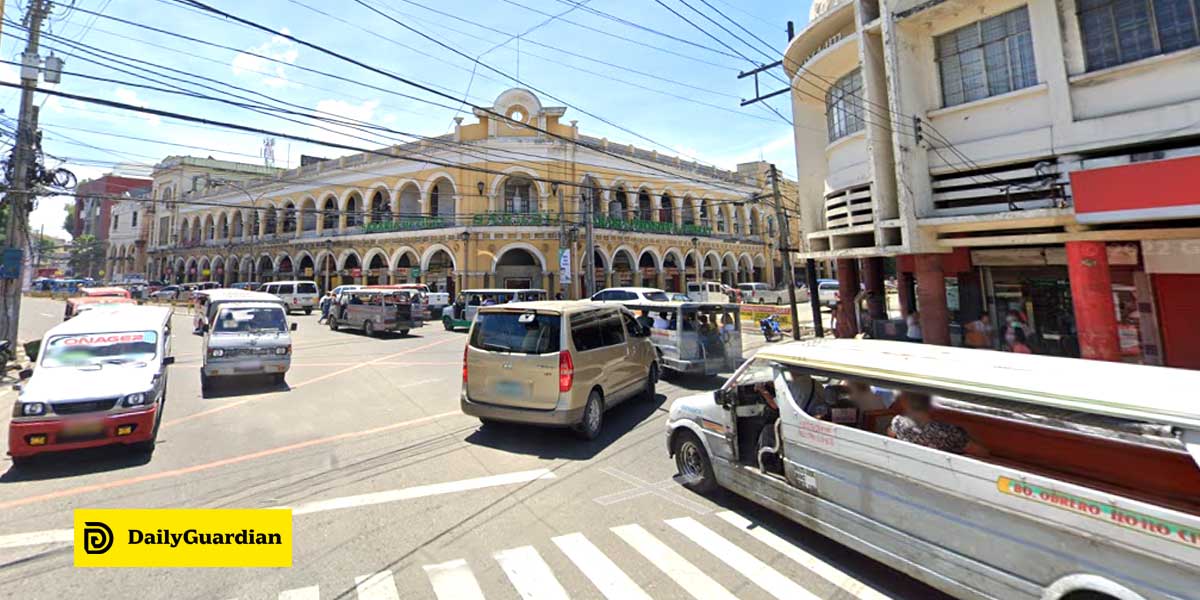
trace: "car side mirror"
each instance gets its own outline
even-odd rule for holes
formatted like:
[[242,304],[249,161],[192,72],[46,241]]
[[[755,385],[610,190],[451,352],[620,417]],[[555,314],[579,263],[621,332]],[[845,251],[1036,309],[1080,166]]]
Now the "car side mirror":
[[176,359],[174,356],[168,356],[163,358],[162,363],[163,366],[168,366],[174,364]]
[[721,388],[714,391],[714,398],[715,402],[718,406],[727,407],[731,405],[734,397],[736,396],[736,388]]
[[290,326],[290,331],[295,332],[298,328],[298,324],[296,323],[291,323]]
[[19,380],[23,381],[29,379],[33,373],[33,369],[23,369],[18,373]]

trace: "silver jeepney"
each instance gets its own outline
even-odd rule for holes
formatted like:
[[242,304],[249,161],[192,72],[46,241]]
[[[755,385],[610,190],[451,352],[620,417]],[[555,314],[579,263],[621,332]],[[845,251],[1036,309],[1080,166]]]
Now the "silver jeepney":
[[736,369],[743,361],[740,322],[740,308],[737,304],[712,302],[626,302],[622,303],[637,316],[639,323],[651,330],[650,338],[658,353],[661,367],[680,373],[711,375]]
[[[959,598],[1115,599],[1200,598],[1200,508],[1195,491],[1200,484],[1200,410],[1186,391],[1200,388],[1200,373],[1184,370],[879,341],[821,340],[770,347],[749,361],[717,392],[681,398],[672,403],[666,441],[685,485],[703,491],[720,486],[767,507],[796,522]],[[841,381],[853,379],[886,388],[932,393],[937,416],[990,443],[990,455],[975,458],[909,443],[878,433],[894,416],[896,407],[833,417]],[[762,384],[772,386],[779,417],[773,420],[760,397]],[[746,440],[769,426],[783,443]]]
[[[201,329],[203,337],[203,365],[201,371],[202,390],[207,390],[212,379],[249,375],[270,375],[275,383],[282,383],[290,367],[292,348],[290,332],[296,330],[296,324],[288,325],[285,307],[278,299],[264,300],[225,299],[210,299],[206,322]],[[255,292],[242,292],[242,294],[259,294]]]

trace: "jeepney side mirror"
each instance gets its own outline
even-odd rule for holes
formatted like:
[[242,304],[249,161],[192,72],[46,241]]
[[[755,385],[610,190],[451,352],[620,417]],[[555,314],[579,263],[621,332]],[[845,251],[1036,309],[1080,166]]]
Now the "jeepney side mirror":
[[174,364],[176,359],[174,356],[167,356],[163,358],[162,363],[163,366],[168,366]]
[[294,322],[290,324],[290,331],[295,332],[298,328],[298,324]]
[[729,407],[732,403],[732,399],[736,393],[736,388],[721,388],[714,391],[714,397],[716,405],[723,407]]
[[28,379],[33,375],[33,369],[24,369],[19,372],[18,377],[21,382]]

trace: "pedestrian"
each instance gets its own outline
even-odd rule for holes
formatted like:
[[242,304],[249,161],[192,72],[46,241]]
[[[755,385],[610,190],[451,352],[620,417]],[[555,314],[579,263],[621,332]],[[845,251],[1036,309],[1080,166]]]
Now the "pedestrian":
[[914,309],[906,318],[906,337],[908,342],[923,343],[923,336],[920,325],[919,312]]
[[965,345],[972,348],[983,349],[991,348],[993,345],[992,341],[994,330],[991,321],[990,315],[985,313],[980,318],[965,325],[965,334],[964,339]]
[[334,300],[332,290],[323,296],[320,301],[320,305],[321,316],[318,323],[323,323],[327,322],[329,313]]
[[1008,351],[1016,353],[1033,354],[1032,350],[1027,344],[1027,340],[1024,327],[1015,327],[1009,329],[1005,337]]
[[559,292],[555,294],[555,299],[560,301],[564,300],[564,296],[562,292]]

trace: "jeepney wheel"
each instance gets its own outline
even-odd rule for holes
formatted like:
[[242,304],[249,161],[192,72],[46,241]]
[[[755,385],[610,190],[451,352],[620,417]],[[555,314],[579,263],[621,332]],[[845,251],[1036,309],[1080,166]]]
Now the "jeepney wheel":
[[401,329],[397,331],[400,336],[406,336],[408,335],[410,330],[408,329]]
[[280,385],[285,383],[286,375],[285,373],[276,373],[272,375],[272,383],[277,384],[275,385]]
[[338,325],[336,317],[331,314],[328,318],[328,324],[331,331],[338,331]]
[[376,333],[373,325],[370,320],[366,320],[363,324],[363,330],[364,334],[368,337],[375,337]]
[[35,457],[33,456],[14,456],[10,457],[12,462],[12,466],[19,469],[28,467],[32,464]]
[[209,390],[211,385],[209,376],[206,375],[202,370],[200,374],[200,378],[201,390],[202,396],[206,395]]
[[652,363],[649,369],[646,383],[643,392],[643,399],[648,402],[652,402],[655,397],[655,387],[659,377],[658,367],[657,363]]
[[308,307],[304,308],[304,313],[307,317],[307,315],[311,315],[313,311],[313,307]]
[[675,458],[678,473],[683,479],[682,484],[689,489],[704,494],[714,492],[717,487],[711,464],[703,445],[692,431],[683,431],[674,438],[672,445],[672,452]]
[[156,447],[156,442],[162,419],[163,410],[165,406],[166,398],[164,390],[163,398],[159,404],[159,409],[156,415],[151,438],[148,440],[130,445],[130,449],[134,452],[144,454],[148,456],[152,454]]
[[602,428],[603,416],[603,399],[598,391],[593,390],[590,394],[586,403],[580,423],[576,424],[573,428],[574,433],[581,438],[587,440],[594,440],[599,434]]
[[452,321],[449,317],[442,317],[442,321],[445,331],[453,331],[454,327]]

